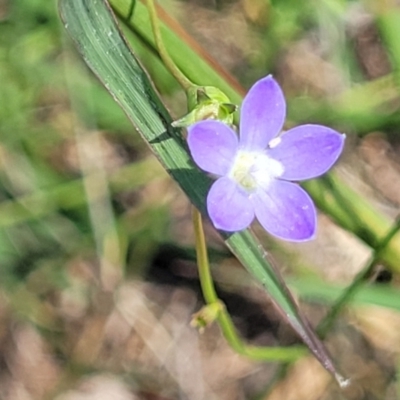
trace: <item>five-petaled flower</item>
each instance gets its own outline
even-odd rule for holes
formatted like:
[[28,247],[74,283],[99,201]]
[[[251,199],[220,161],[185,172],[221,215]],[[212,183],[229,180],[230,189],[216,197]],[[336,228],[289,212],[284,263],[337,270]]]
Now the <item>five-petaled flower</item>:
[[316,226],[316,210],[308,194],[296,183],[291,182],[314,178],[323,174],[335,163],[343,149],[345,136],[325,126],[308,124],[296,127],[280,134],[285,119],[286,105],[283,94],[278,84],[270,75],[255,83],[244,99],[241,109],[239,136],[230,126],[215,120],[206,120],[195,123],[188,128],[188,145],[193,159],[200,168],[219,177],[211,187],[207,197],[207,208],[210,219],[217,229],[232,232],[247,228],[256,217],[265,230],[279,238],[292,241],[304,241],[314,238]]

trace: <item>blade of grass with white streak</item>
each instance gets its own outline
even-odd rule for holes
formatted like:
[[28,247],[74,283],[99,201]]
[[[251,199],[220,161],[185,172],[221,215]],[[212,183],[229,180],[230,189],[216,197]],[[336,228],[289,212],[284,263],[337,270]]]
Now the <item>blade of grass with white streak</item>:
[[[176,181],[192,202],[201,212],[205,214],[205,198],[212,181],[194,166],[188,154],[186,144],[179,131],[171,127],[172,119],[153,88],[149,78],[133,54],[122,36],[109,6],[105,0],[60,0],[60,12],[66,28],[85,61],[129,117],[138,132],[149,145],[166,170]],[[334,365],[321,343],[301,314],[287,287],[271,264],[267,261],[262,247],[249,230],[229,235],[221,232],[228,246],[251,274],[260,282],[282,313],[325,368],[338,378]]]

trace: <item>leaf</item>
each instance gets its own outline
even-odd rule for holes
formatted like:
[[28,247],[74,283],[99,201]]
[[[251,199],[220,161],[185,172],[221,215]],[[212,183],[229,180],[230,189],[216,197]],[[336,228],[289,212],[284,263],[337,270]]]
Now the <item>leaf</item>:
[[[314,117],[317,123],[335,123],[339,126],[348,123],[355,130],[355,117],[362,125],[357,127],[369,133],[377,123],[382,127],[382,111],[385,107],[385,102],[392,102],[399,96],[394,87],[394,75],[388,75],[374,81],[365,82],[361,85],[357,85],[347,90],[334,101],[325,104],[321,99],[316,100],[302,96],[289,100],[290,113],[296,115],[301,120],[306,114],[308,119]],[[338,224],[358,236],[372,248],[383,238],[393,222],[370,202],[369,200],[331,172],[324,177],[330,177],[334,185],[328,190],[323,180],[317,179],[306,181],[302,183],[318,207],[332,218]],[[226,94],[234,104],[240,104],[244,93],[232,76],[217,65],[193,39],[187,35],[177,23],[170,18],[168,14],[159,7],[158,12],[161,22],[161,32],[167,48],[180,50],[172,52],[171,56],[176,64],[194,83],[216,86]],[[136,3],[134,15],[129,16],[130,0],[110,0],[113,9],[130,29],[155,51],[155,46],[147,11],[145,6],[140,2]],[[395,272],[400,272],[400,234],[397,234],[388,244],[382,254],[382,261]],[[309,113],[316,107],[322,107],[327,118],[320,120],[321,114]],[[362,111],[357,108],[364,104]],[[392,39],[398,36],[392,35]]]
[[[336,284],[330,284],[319,278],[314,276],[310,277],[297,278],[289,281],[289,285],[296,291],[301,298],[310,301],[318,302],[326,304],[332,304],[340,297],[347,288]],[[399,300],[400,296],[400,291],[397,289],[388,285],[382,285],[367,286],[360,289],[354,296],[349,304],[353,306],[367,306],[372,305],[400,311],[400,304]]]
[[[205,200],[211,181],[206,175],[198,170],[189,157],[186,145],[179,130],[172,127],[172,119],[156,93],[149,78],[129,48],[118,27],[109,5],[105,0],[59,0],[60,12],[66,28],[76,45],[84,60],[120,105],[135,126],[138,132],[149,145],[156,156],[196,207],[204,214],[206,209]],[[221,232],[228,246],[247,269],[262,285],[285,317],[325,368],[340,380],[331,360],[321,343],[300,312],[287,287],[276,270],[266,258],[262,247],[249,230],[229,235]]]

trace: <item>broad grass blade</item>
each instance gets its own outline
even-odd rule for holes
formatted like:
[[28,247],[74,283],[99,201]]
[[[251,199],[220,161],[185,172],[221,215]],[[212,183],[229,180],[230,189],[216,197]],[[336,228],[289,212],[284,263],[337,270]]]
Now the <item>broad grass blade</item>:
[[[118,27],[109,5],[105,0],[60,0],[59,4],[61,16],[66,28],[87,64],[119,104],[130,119],[138,132],[149,145],[164,167],[198,209],[205,214],[205,198],[211,183],[210,179],[194,166],[188,154],[186,144],[179,131],[171,126],[172,119],[155,91],[149,78],[127,44]],[[287,287],[276,270],[268,260],[262,247],[252,233],[248,230],[230,235],[221,232],[228,246],[245,267],[262,285],[290,324],[295,329],[312,352],[326,369],[339,380],[341,379],[323,345],[300,312]]]
[[[331,184],[329,189],[324,183],[325,179],[313,179],[302,183],[320,210],[324,211],[339,225],[353,233],[373,249],[390,229],[393,222],[364,196],[345,183],[336,173],[331,171],[324,178],[330,177]],[[348,120],[353,130],[370,132],[375,130],[374,125],[382,116],[378,117],[386,102],[394,101],[398,94],[393,75],[387,76],[355,86],[347,90],[334,101],[324,105],[321,99],[306,101],[304,97],[288,99],[292,115],[300,117],[320,107],[326,110],[313,114],[316,122],[346,126]],[[164,42],[169,49],[180,49],[170,54],[178,67],[195,83],[217,87],[227,94],[233,104],[240,104],[244,95],[244,91],[231,75],[217,64],[194,39],[187,35],[177,23],[159,6],[158,13],[161,23],[161,30]],[[155,45],[147,10],[143,2],[137,1],[135,5],[135,13],[130,13],[132,0],[109,0],[112,7],[124,24],[155,51]],[[380,256],[382,260],[393,272],[400,272],[400,234],[397,234],[388,244]],[[389,26],[385,27],[385,32],[389,29],[391,43],[398,38],[393,30],[395,18],[389,17]],[[321,115],[329,116],[326,120]],[[397,58],[400,66],[400,57]],[[359,122],[357,126],[356,118]]]

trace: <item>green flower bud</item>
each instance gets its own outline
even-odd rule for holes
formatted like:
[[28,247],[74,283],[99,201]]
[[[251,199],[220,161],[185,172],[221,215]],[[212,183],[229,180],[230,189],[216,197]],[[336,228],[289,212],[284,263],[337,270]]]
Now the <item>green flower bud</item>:
[[233,114],[237,108],[234,104],[230,103],[229,98],[220,90],[211,86],[206,86],[204,87],[197,87],[190,92],[188,96],[189,102],[190,112],[186,115],[172,124],[175,127],[187,127],[199,121],[209,119],[218,120],[227,124],[233,124]]
[[201,332],[203,332],[205,328],[211,325],[217,318],[220,312],[225,308],[222,302],[217,302],[212,304],[204,306],[200,311],[193,315],[192,320],[190,324]]

